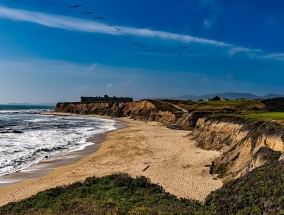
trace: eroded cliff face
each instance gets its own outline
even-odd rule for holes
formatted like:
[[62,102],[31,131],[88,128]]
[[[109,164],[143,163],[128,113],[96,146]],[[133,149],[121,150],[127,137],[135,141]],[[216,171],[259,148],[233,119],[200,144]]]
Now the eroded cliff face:
[[79,114],[85,114],[83,115],[92,114],[105,116],[116,117],[131,117],[131,118],[143,121],[155,121],[160,122],[168,126],[175,124],[177,120],[180,116],[179,110],[173,111],[167,111],[161,110],[154,105],[154,104],[146,100],[144,101],[131,102],[113,103],[58,103],[55,109],[55,112],[59,112]]
[[254,121],[238,117],[209,117],[205,118],[199,118],[192,135],[196,140],[198,146],[208,150],[219,150],[223,152],[221,157],[214,162],[214,166],[212,166],[212,171],[230,180],[244,175],[255,168],[279,158],[284,150],[284,130],[282,126],[274,122],[262,121]]
[[187,113],[179,109],[175,106],[169,106],[165,107],[163,102],[147,100],[134,102],[112,103],[58,103],[55,110],[57,112],[81,114],[85,115],[90,114],[101,115],[115,117],[130,117],[137,120],[145,121],[157,121],[171,128],[175,129],[192,130],[191,138],[195,139],[198,146],[208,150],[217,150],[222,152],[222,156],[216,160],[211,168],[212,172],[230,180],[244,175],[255,168],[279,158],[284,150],[284,127],[274,122],[264,121],[254,121],[242,117],[232,116],[215,116],[210,112],[199,112]]

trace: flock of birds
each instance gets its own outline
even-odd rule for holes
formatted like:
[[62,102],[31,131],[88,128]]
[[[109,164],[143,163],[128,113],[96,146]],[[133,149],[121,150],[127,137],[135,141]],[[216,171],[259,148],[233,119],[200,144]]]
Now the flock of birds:
[[[194,54],[194,51],[190,50],[189,49],[187,46],[181,46],[177,47],[177,49],[173,51],[150,48],[147,44],[140,42],[138,42],[134,40],[135,38],[131,36],[125,36],[124,39],[130,40],[130,44],[131,44],[140,48],[146,49],[145,50],[146,52],[150,52],[160,54],[171,55],[175,55],[179,56],[183,54],[191,55]],[[107,24],[106,26],[113,28],[116,31],[123,31],[123,29],[119,28],[112,24]],[[75,4],[77,5],[71,5],[70,8],[73,9],[77,9],[83,7],[83,5],[79,4]],[[85,15],[93,15],[96,13],[92,11],[85,11],[81,13]],[[92,18],[99,20],[105,20],[105,17],[103,16],[95,16]]]

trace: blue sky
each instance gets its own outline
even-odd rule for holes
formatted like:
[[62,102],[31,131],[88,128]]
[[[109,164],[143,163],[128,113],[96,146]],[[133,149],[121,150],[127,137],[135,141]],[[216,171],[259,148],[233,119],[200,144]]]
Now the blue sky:
[[[0,103],[15,102],[42,102],[75,101],[82,95],[88,96],[110,94],[108,95],[141,97],[174,96],[193,94],[197,95],[226,92],[247,92],[262,95],[270,93],[284,94],[284,33],[284,1],[276,0],[240,0],[236,1],[230,0],[119,0],[68,0],[64,1],[52,0],[0,0]],[[84,5],[77,8],[69,7],[77,4]],[[95,19],[101,15],[105,19]],[[89,11],[95,14],[82,14]]]

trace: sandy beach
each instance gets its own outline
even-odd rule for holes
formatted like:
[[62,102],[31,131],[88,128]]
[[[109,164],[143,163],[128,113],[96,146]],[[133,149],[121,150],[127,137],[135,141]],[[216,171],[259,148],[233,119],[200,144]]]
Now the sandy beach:
[[219,188],[223,185],[220,179],[216,180],[209,174],[209,167],[204,167],[211,164],[212,160],[221,154],[215,151],[208,151],[195,147],[195,140],[190,140],[189,131],[175,130],[169,129],[157,122],[148,122],[134,121],[130,119],[122,118],[121,120],[128,123],[128,127],[111,132],[106,135],[105,141],[102,142],[99,149],[94,153],[84,157],[77,162],[67,166],[58,167],[47,175],[43,177],[32,179],[16,184],[7,186],[0,188],[0,206],[13,201],[17,201],[26,198],[46,189],[79,181],[91,176],[102,176],[120,172],[128,173],[133,176],[138,176],[143,175],[150,178],[152,182],[160,184],[169,192],[178,196],[203,201],[210,192]]

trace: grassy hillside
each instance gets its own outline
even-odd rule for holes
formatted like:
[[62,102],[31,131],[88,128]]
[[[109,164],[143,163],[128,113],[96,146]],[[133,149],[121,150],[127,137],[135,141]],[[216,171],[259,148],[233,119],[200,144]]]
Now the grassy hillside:
[[210,111],[214,113],[240,113],[254,111],[263,110],[265,109],[265,105],[259,101],[251,100],[226,101],[189,101],[167,100],[163,100],[165,104],[166,103],[170,104],[174,104],[180,107],[189,111],[189,112],[204,111]]
[[21,215],[34,214],[93,214],[167,214],[192,214],[200,210],[201,204],[196,201],[180,199],[170,194],[165,192],[161,186],[150,183],[149,179],[142,177],[138,177],[134,179],[125,174],[116,174],[99,178],[94,177],[88,178],[82,183],[78,182],[68,186],[51,189],[39,193],[32,197],[17,203],[12,203],[0,208],[0,215],[9,214]]
[[87,179],[82,183],[78,182],[68,186],[51,189],[41,192],[34,196],[16,203],[11,203],[0,208],[0,215],[11,214],[44,214],[98,214],[137,214],[146,215],[163,214],[167,215],[172,214],[215,214],[222,215],[237,214],[241,215],[252,214],[284,214],[284,161],[277,161],[254,170],[243,177],[228,183],[218,190],[209,194],[204,205],[196,201],[184,199],[180,199],[170,194],[165,192],[163,188],[158,185],[152,184],[146,177],[139,177],[134,179],[125,174],[116,174],[100,178],[92,177]]
[[237,214],[241,215],[252,214],[284,214],[284,161],[276,162],[261,167],[249,173],[245,176],[234,181],[232,181],[227,184],[207,197],[206,206],[209,207],[212,213],[214,212],[218,214]]
[[273,99],[269,99],[260,101],[258,100],[245,100],[223,101],[190,101],[168,100],[163,100],[163,104],[165,107],[169,107],[173,104],[188,111],[189,113],[204,112],[209,113],[206,115],[215,114],[222,114],[226,115],[229,114],[232,116],[241,116],[252,119],[257,120],[278,120],[282,122],[284,119],[284,98],[277,98]]

